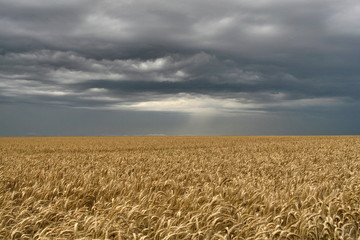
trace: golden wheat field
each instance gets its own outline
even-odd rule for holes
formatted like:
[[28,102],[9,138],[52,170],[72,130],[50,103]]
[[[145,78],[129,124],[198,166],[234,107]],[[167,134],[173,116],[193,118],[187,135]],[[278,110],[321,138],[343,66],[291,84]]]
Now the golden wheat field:
[[282,136],[274,137],[246,136],[213,137],[71,137],[37,138],[0,138],[0,239],[198,239],[360,239],[360,136]]

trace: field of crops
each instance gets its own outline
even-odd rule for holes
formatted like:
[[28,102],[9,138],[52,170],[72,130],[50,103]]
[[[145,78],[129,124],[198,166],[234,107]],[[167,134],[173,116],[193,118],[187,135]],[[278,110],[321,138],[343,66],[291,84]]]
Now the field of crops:
[[360,239],[360,136],[320,136],[314,137],[298,136],[268,137],[232,136],[228,137],[112,137],[0,138],[0,239],[291,239]]

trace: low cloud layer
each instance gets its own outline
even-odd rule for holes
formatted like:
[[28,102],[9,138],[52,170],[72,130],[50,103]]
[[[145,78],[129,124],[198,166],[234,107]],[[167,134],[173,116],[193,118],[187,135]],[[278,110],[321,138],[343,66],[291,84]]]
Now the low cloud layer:
[[279,0],[210,2],[201,0],[193,1],[130,1],[90,1],[80,0],[55,3],[43,0],[26,1],[20,0],[0,0],[0,104],[14,106],[22,104],[49,105],[70,108],[149,112],[174,112],[190,114],[205,114],[277,113],[285,114],[330,111],[337,112],[342,111],[357,112],[360,106],[360,69],[358,65],[360,36],[360,3],[353,0],[340,1],[328,0],[310,1],[306,0],[286,1]]

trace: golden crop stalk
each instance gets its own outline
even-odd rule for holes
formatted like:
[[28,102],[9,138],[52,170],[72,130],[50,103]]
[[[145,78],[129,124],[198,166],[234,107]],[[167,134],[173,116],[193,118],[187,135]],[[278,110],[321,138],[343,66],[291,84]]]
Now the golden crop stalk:
[[216,137],[67,137],[45,138],[0,138],[0,239],[235,239],[360,239],[360,136],[294,136],[280,137],[220,136]]

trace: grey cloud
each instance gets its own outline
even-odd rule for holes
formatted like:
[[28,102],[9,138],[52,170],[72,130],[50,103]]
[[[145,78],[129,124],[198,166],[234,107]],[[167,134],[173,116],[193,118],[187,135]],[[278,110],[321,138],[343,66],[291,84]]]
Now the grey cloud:
[[28,1],[16,0],[10,1],[0,0],[0,101],[3,105],[13,103],[49,104],[53,106],[106,108],[117,105],[132,106],[148,102],[175,101],[188,97],[191,101],[206,101],[212,98],[220,103],[214,107],[218,111],[237,111],[237,107],[245,105],[247,110],[269,112],[279,111],[304,113],[324,109],[344,109],[355,112],[359,106],[360,70],[358,65],[360,37],[359,25],[360,5],[356,0],[339,1],[331,0],[321,0],[317,1],[303,0],[290,1],[280,0],[261,1],[233,0],[208,2],[204,0],[190,1],[141,0],[133,1],[121,0],[91,1],[83,0],[52,2],[41,0]]
[[[85,57],[73,52],[64,52],[44,50],[34,52],[5,54],[1,57],[3,82],[0,86],[8,96],[21,99],[25,96],[37,102],[50,102],[76,106],[106,106],[117,103],[125,103],[150,100],[182,93],[208,95],[220,98],[248,99],[253,102],[266,104],[290,100],[337,97],[347,101],[359,99],[356,89],[360,86],[355,79],[348,79],[345,83],[337,81],[337,77],[324,79],[322,75],[315,79],[299,78],[290,74],[274,68],[267,69],[239,64],[232,60],[226,59],[221,59],[203,52],[188,56],[179,54],[166,56],[156,59],[134,59],[98,60]],[[350,81],[354,84],[350,87],[346,84]],[[103,100],[107,97],[112,97],[109,99]]]
[[208,1],[183,1],[179,2],[157,1],[106,1],[106,3],[77,1],[51,4],[41,1],[33,1],[37,4],[27,4],[23,2],[1,3],[2,15],[7,24],[1,29],[4,33],[10,29],[16,32],[19,37],[32,37],[43,43],[59,49],[71,49],[97,55],[99,50],[105,51],[111,56],[111,50],[115,49],[125,56],[128,51],[122,51],[119,44],[127,48],[130,52],[140,48],[142,52],[146,51],[157,52],[163,45],[169,51],[198,49],[237,52],[249,54],[259,54],[279,52],[293,48],[299,48],[311,45],[322,46],[328,36],[324,35],[328,30],[327,24],[330,19],[345,7],[333,1],[323,0],[315,3],[306,1],[285,2],[281,1],[272,1],[255,4],[248,1],[232,1],[208,3]]

